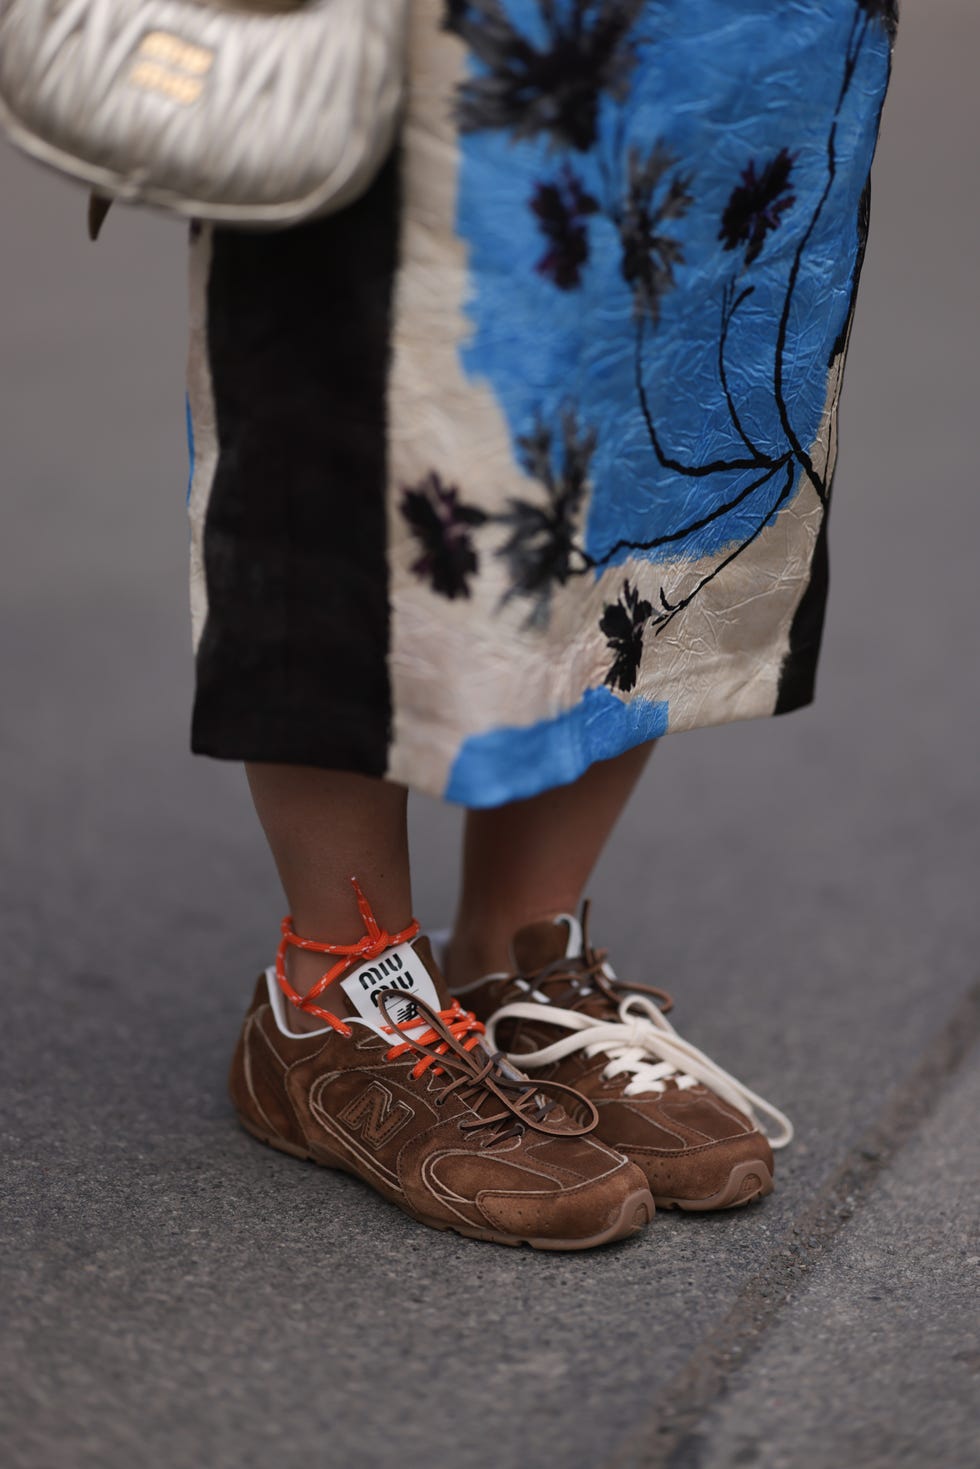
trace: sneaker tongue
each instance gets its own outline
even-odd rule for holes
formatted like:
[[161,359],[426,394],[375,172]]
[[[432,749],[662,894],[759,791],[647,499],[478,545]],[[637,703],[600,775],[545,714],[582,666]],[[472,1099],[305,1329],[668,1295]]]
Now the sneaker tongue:
[[360,1021],[386,1038],[391,1038],[384,1028],[386,1022],[378,1003],[378,995],[386,990],[398,993],[400,999],[387,1001],[389,1019],[397,1024],[414,1018],[418,1012],[412,1000],[417,996],[437,1012],[448,1007],[450,1002],[444,981],[434,960],[428,938],[422,936],[414,942],[392,946],[377,957],[358,966],[339,982],[351,1006],[350,1018]]
[[[554,918],[533,923],[519,930],[512,941],[512,955],[516,971],[527,978],[535,974],[535,995],[562,1007],[575,1010],[601,1018],[615,1015],[617,1007],[610,997],[586,980],[583,994],[574,983],[574,977],[584,964],[582,928],[578,920],[570,914],[560,914]],[[539,972],[551,964],[557,965],[554,977],[541,977]],[[560,960],[568,960],[567,968],[559,964]]]
[[[418,996],[437,1012],[449,1007],[452,1001],[444,980],[433,956],[429,939],[423,935],[414,942],[394,946],[375,959],[361,965],[339,982],[353,1011],[345,1017],[349,1022],[362,1023],[391,1042],[391,1034],[384,1029],[386,1022],[377,1003],[377,995],[387,990],[398,992],[403,998],[387,1002],[388,1014],[396,1024],[415,1018],[418,1012],[412,1000]],[[500,1112],[500,1101],[489,1091],[472,1102],[476,1114],[486,1116]],[[527,1080],[506,1059],[501,1059],[500,1070],[512,1079]],[[544,1103],[546,1099],[539,1095],[539,1102]]]
[[522,974],[533,972],[562,958],[580,958],[582,950],[582,931],[578,920],[570,914],[560,914],[553,918],[534,922],[518,930],[512,941],[512,955],[515,967]]

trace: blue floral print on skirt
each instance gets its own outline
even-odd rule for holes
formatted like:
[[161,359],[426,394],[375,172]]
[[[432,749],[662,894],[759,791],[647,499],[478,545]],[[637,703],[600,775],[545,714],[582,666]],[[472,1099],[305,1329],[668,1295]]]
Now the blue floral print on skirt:
[[192,596],[198,656],[193,748],[213,755],[319,765],[383,776],[477,808],[517,799],[577,778],[591,763],[668,732],[787,711],[811,701],[827,588],[826,523],[835,460],[837,403],[868,222],[869,180],[897,15],[883,0],[438,0],[417,0],[412,12],[408,105],[398,145],[368,194],[338,215],[275,235],[204,229],[194,232],[190,397],[194,430]]

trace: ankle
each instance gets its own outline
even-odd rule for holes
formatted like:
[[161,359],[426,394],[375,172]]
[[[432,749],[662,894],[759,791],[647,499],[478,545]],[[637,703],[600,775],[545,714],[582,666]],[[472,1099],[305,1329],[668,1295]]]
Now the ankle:
[[484,915],[482,920],[471,922],[464,917],[458,917],[446,951],[444,966],[445,976],[451,988],[458,989],[492,973],[510,972],[514,968],[511,947],[514,934],[527,925],[556,918],[559,914],[576,911],[577,903],[570,901],[567,905],[557,902],[534,906],[526,905],[514,911],[509,911],[501,921],[500,914]]
[[480,979],[486,975],[509,970],[511,966],[509,947],[510,934],[493,934],[486,930],[464,930],[458,927],[453,931],[444,956],[443,970],[447,983],[451,989],[459,989]]
[[[286,972],[289,983],[298,994],[303,996],[310,992],[324,974],[329,964],[328,957],[314,953],[293,950],[286,955]],[[285,1001],[285,1023],[290,1030],[296,1033],[303,1033],[322,1030],[326,1023],[323,1018],[303,1010],[287,997]],[[330,986],[318,999],[317,1004],[324,1008],[338,1014],[343,1010],[346,997],[338,986]]]

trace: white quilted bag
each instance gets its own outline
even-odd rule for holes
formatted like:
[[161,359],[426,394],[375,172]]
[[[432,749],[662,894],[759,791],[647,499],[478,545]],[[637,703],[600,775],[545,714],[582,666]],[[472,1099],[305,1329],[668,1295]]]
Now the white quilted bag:
[[13,142],[27,154],[84,182],[99,194],[231,224],[279,226],[340,208],[366,188],[388,153],[396,131],[403,89],[408,0],[313,0],[277,14],[213,7],[199,0],[0,0],[0,118]]

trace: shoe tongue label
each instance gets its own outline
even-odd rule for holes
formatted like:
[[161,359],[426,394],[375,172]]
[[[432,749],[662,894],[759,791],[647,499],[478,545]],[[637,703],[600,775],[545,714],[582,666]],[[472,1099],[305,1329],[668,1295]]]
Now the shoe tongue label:
[[384,1029],[386,1022],[379,1005],[378,996],[383,991],[395,991],[399,998],[387,1000],[387,1011],[392,1023],[401,1024],[414,1018],[418,1014],[413,998],[418,996],[438,1013],[443,1007],[432,979],[421,959],[408,942],[388,949],[380,956],[360,966],[341,981],[341,987],[354,1007],[361,1021],[389,1040],[391,1034]]

